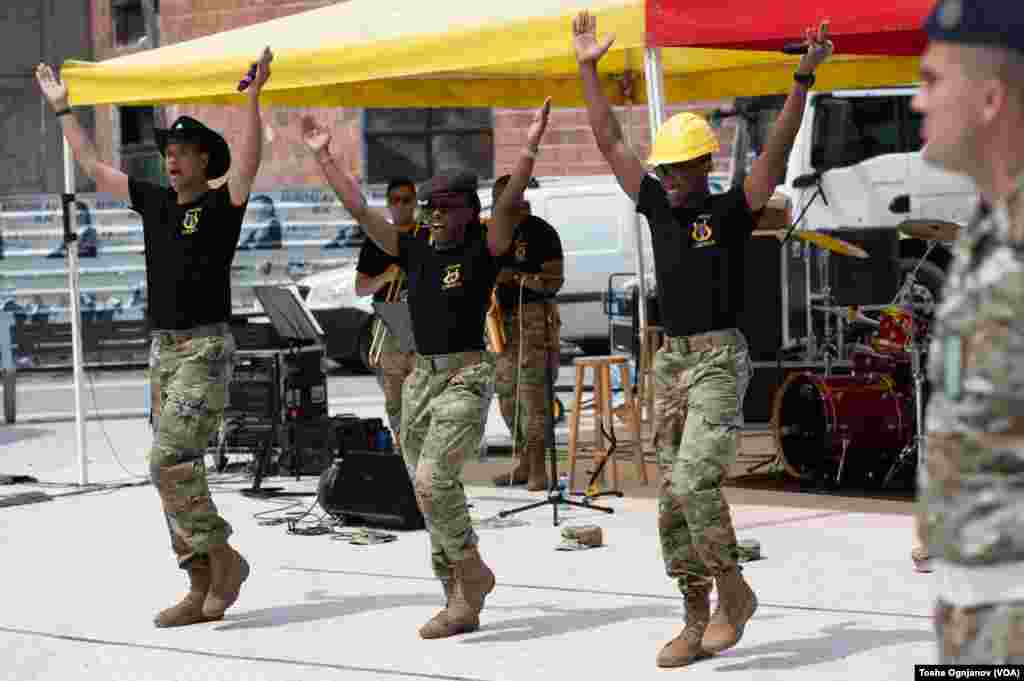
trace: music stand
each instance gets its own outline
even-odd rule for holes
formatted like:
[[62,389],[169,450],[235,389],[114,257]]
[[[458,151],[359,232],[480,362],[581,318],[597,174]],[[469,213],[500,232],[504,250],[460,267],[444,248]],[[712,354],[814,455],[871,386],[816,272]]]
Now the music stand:
[[[254,286],[253,290],[264,311],[278,335],[292,350],[321,344],[324,333],[316,319],[302,301],[295,286]],[[268,435],[261,452],[255,456],[256,468],[252,487],[241,491],[248,496],[266,498],[277,496],[314,496],[316,492],[285,492],[279,487],[262,487],[262,481],[271,447],[269,438],[273,435]]]
[[253,290],[263,309],[280,338],[292,347],[303,347],[320,343],[325,334],[316,319],[300,298],[297,289],[293,286],[284,287],[270,286],[254,286]]
[[399,347],[402,352],[416,352],[416,346],[414,337],[410,310],[407,302],[382,302],[374,301],[373,306],[375,311],[381,318],[391,334],[398,340]]
[[[559,526],[558,508],[560,504],[610,513],[614,513],[614,509],[589,503],[589,496],[586,502],[579,502],[568,499],[567,495],[572,494],[571,490],[564,491],[558,487],[557,452],[555,439],[553,409],[554,393],[554,371],[551,361],[547,361],[545,369],[545,399],[547,404],[545,423],[546,427],[545,444],[548,450],[551,481],[547,496],[544,500],[511,509],[498,512],[498,517],[503,518],[521,512],[550,504],[553,512],[553,526]],[[612,494],[622,497],[622,492],[601,493],[605,495]],[[517,433],[513,433],[513,439],[517,437]],[[579,404],[573,407],[579,409]],[[600,471],[600,466],[594,478]]]

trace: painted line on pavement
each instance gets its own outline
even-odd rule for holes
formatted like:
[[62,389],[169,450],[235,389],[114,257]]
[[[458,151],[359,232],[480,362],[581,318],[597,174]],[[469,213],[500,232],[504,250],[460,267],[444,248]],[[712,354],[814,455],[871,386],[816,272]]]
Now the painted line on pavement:
[[333,670],[376,674],[382,677],[398,677],[447,681],[485,681],[482,678],[463,676],[406,671],[381,667],[374,667],[327,663],[286,658],[246,655],[199,650],[192,648],[185,648],[132,642],[56,633],[27,629],[0,626],[0,632],[17,635],[30,636],[77,643],[124,647],[135,649],[182,654],[216,659],[270,663]]

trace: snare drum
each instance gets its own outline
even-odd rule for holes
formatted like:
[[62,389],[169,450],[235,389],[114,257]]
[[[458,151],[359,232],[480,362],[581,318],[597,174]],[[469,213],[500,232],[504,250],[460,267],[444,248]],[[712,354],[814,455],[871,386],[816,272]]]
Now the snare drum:
[[782,455],[785,470],[792,476],[802,479],[828,478],[835,481],[841,473],[853,468],[859,471],[879,471],[910,441],[913,430],[904,395],[896,389],[896,384],[890,376],[878,374],[854,376],[823,376],[806,372],[791,375],[776,393],[773,416],[773,424],[777,446]]

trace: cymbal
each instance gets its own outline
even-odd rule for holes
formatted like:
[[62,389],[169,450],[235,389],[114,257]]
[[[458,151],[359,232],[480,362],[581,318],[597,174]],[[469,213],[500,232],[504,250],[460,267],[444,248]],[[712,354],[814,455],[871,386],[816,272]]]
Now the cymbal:
[[794,230],[793,236],[802,240],[807,241],[827,250],[834,252],[841,255],[846,255],[858,258],[865,259],[869,257],[868,253],[858,246],[823,233],[811,230]]
[[908,236],[925,240],[955,241],[960,229],[960,225],[951,222],[938,220],[916,219],[903,221],[898,227],[899,231]]
[[[815,244],[820,247],[838,254],[864,259],[869,257],[868,253],[858,246],[845,241],[814,230],[801,230],[792,231],[792,237]],[[756,230],[752,232],[752,237],[762,237],[773,236],[783,240],[785,234],[785,230]]]

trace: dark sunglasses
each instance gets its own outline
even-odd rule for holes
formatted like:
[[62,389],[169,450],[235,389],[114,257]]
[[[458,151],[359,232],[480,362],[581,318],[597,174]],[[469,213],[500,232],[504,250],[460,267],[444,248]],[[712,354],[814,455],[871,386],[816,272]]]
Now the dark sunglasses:
[[677,176],[702,170],[711,166],[711,160],[706,158],[702,158],[689,161],[665,164],[660,164],[654,167],[654,171],[657,177],[664,179],[671,175]]
[[387,198],[387,203],[391,205],[402,204],[407,205],[416,203],[416,196],[409,194],[403,194],[401,195],[392,195]]

